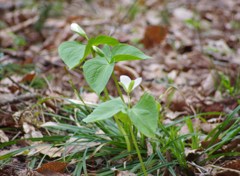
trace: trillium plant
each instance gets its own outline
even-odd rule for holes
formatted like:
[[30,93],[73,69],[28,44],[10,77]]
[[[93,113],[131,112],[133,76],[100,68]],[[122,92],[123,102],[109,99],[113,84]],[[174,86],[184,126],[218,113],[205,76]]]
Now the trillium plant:
[[[78,67],[83,68],[83,74],[86,81],[91,89],[101,97],[102,102],[82,121],[86,123],[92,123],[113,118],[114,121],[119,130],[119,134],[122,135],[125,141],[127,150],[130,152],[135,149],[138,155],[144,174],[147,175],[144,163],[143,163],[139,148],[140,141],[145,141],[145,138],[154,139],[158,125],[158,117],[160,106],[153,96],[148,93],[144,93],[135,105],[131,105],[131,101],[125,102],[122,91],[123,89],[130,100],[131,92],[142,83],[142,78],[136,78],[135,80],[131,80],[127,75],[121,75],[119,80],[114,73],[114,65],[118,62],[124,61],[141,60],[149,59],[150,57],[146,55],[140,50],[130,45],[121,43],[116,39],[112,37],[104,35],[100,35],[92,38],[89,38],[83,29],[78,24],[74,23],[70,26],[72,31],[82,37],[87,41],[84,44],[76,41],[67,41],[62,43],[58,48],[59,54],[64,63],[71,69]],[[107,84],[110,79],[114,81],[119,97],[115,97],[110,96],[106,87]]]

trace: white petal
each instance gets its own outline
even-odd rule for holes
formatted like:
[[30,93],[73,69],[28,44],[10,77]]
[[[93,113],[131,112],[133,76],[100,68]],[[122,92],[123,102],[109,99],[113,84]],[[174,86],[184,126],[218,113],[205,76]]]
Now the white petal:
[[79,26],[77,23],[72,23],[70,27],[71,30],[75,32],[78,32]]
[[121,76],[120,77],[120,81],[126,88],[127,90],[131,82],[131,80],[128,76],[124,75],[123,75]]
[[87,38],[85,31],[76,23],[72,23],[70,27],[70,29],[74,32],[75,32],[84,37]]
[[134,89],[141,84],[142,80],[141,76],[140,78],[135,79],[134,81],[134,85],[132,89],[133,90]]

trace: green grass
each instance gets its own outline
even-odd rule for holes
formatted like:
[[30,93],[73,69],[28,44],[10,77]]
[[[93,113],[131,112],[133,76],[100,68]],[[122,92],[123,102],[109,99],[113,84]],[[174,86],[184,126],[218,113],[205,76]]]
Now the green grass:
[[[44,137],[40,138],[29,138],[27,141],[47,143],[64,151],[61,158],[52,158],[42,154],[38,154],[31,156],[27,156],[30,149],[43,144],[35,143],[30,146],[24,147],[0,156],[1,166],[3,166],[10,162],[18,154],[25,155],[28,159],[28,164],[29,168],[35,169],[43,163],[54,160],[69,162],[72,168],[67,171],[73,175],[96,173],[101,176],[114,175],[113,167],[119,170],[126,170],[139,175],[144,175],[141,168],[141,165],[138,159],[136,150],[127,151],[124,137],[113,120],[107,120],[99,122],[87,124],[82,122],[82,119],[86,117],[90,112],[88,110],[95,107],[88,107],[88,109],[83,105],[70,103],[60,107],[59,114],[55,114],[42,107],[45,118],[54,123],[48,123],[43,127],[49,132],[45,134],[43,128]],[[149,141],[147,146],[147,142],[139,136],[136,140],[148,174],[154,174],[161,173],[167,168],[171,175],[177,175],[175,171],[176,167],[188,169],[188,165],[185,153],[186,148],[189,148],[201,150],[200,140],[200,136],[203,135],[198,129],[194,129],[191,118],[202,117],[213,114],[218,115],[221,113],[201,113],[196,116],[187,116],[175,121],[170,124],[164,126],[161,122],[157,134],[157,138]],[[216,158],[231,155],[232,157],[240,154],[236,152],[231,152],[227,153],[219,152],[222,146],[230,142],[235,137],[240,134],[239,119],[235,117],[240,109],[239,105],[231,114],[227,115],[226,120],[208,134],[205,140],[210,141],[208,147],[204,152],[208,157],[201,161],[203,165],[208,161]],[[7,149],[13,145],[17,145],[20,139],[16,139],[12,141],[0,144],[0,148]],[[188,126],[189,134],[182,135],[178,132],[185,123]],[[148,150],[151,145],[153,153],[148,154]],[[40,101],[35,107],[40,106],[45,100]],[[100,166],[95,162],[98,158],[101,162]],[[71,152],[67,152],[70,147],[75,149]],[[171,160],[165,157],[170,154]],[[221,139],[217,144],[216,139]]]

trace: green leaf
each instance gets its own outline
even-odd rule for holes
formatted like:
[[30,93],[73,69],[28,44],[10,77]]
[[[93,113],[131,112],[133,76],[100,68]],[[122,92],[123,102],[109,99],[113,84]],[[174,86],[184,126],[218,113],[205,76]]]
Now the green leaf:
[[91,38],[88,42],[88,44],[87,44],[85,52],[83,57],[85,58],[86,57],[91,53],[92,47],[93,46],[104,45],[104,44],[108,45],[113,46],[117,45],[119,42],[118,40],[109,36],[101,35],[94,38]]
[[125,108],[125,106],[121,99],[119,98],[117,98],[103,103],[98,106],[91,114],[87,116],[88,117],[82,120],[87,123],[102,120],[109,118],[113,116]]
[[102,49],[103,53],[104,51],[105,58],[107,58],[110,63],[112,56],[112,54],[110,48],[108,45],[104,45]]
[[106,44],[112,46],[114,46],[118,44],[119,42],[118,40],[112,37],[103,35],[99,35],[101,36],[97,36],[96,38],[93,38],[92,42],[92,46],[93,45],[97,46],[101,44]]
[[115,46],[114,46],[112,50],[112,56],[113,62],[123,61],[134,60],[138,60],[149,59],[150,57],[146,55],[140,50],[132,46],[125,44],[119,44]]
[[128,114],[131,120],[138,130],[145,135],[152,138],[155,136],[156,128],[157,130],[158,118],[158,107],[154,98],[154,97],[147,93],[145,93],[141,98],[139,101],[132,109],[128,110]]
[[71,69],[75,67],[81,63],[83,61],[83,57],[86,46],[81,44],[77,42],[71,41],[66,41],[68,42],[64,42],[59,46],[58,51],[61,58],[67,66]]
[[96,58],[86,61],[84,65],[83,66],[83,70],[85,78],[90,87],[99,95],[102,92],[106,85],[112,73],[114,68],[114,64],[113,63],[111,64],[107,62],[105,58],[97,56]]

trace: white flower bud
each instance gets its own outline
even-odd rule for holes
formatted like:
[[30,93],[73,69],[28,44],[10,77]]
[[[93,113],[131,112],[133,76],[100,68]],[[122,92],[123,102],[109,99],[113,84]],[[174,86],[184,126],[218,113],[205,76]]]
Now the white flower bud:
[[87,39],[88,39],[86,34],[84,30],[76,23],[72,23],[70,27],[70,28],[72,31],[77,33]]

